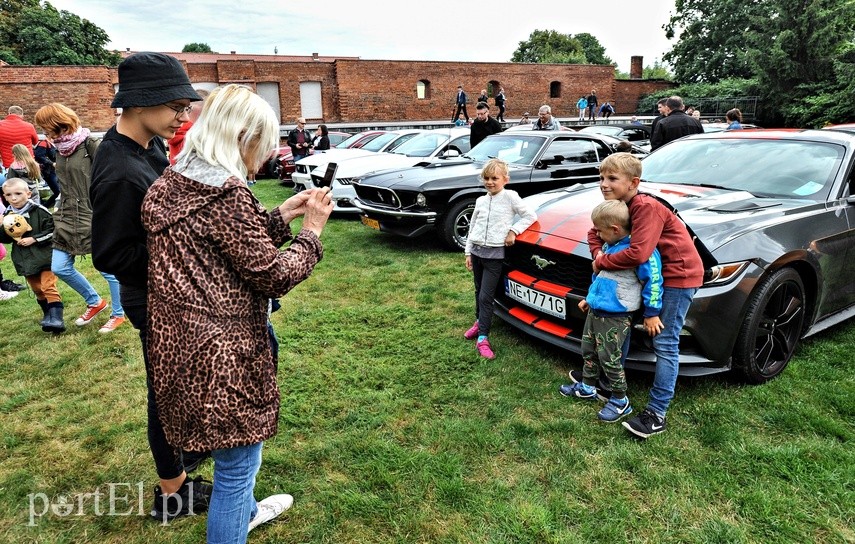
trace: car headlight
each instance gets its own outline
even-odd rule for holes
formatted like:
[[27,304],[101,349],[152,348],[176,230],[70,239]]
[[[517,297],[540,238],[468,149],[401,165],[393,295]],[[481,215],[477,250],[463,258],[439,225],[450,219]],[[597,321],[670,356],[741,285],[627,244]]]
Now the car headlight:
[[422,193],[418,193],[416,197],[416,198],[415,202],[417,206],[424,207],[426,206],[426,198]]
[[708,271],[708,277],[705,273],[704,282],[704,286],[721,285],[727,283],[738,277],[741,273],[748,265],[749,261],[741,261],[743,262],[727,263],[714,266]]

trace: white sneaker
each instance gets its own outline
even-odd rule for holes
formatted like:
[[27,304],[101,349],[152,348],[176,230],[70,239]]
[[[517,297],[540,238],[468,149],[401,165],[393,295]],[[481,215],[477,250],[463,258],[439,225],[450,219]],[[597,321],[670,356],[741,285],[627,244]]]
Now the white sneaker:
[[4,291],[0,290],[0,301],[4,300],[8,300],[18,296],[19,292],[15,291]]
[[266,498],[261,501],[257,502],[257,506],[258,510],[256,516],[249,522],[248,531],[249,533],[256,527],[262,524],[270,521],[277,517],[283,512],[291,507],[293,503],[293,497],[288,494],[278,494]]

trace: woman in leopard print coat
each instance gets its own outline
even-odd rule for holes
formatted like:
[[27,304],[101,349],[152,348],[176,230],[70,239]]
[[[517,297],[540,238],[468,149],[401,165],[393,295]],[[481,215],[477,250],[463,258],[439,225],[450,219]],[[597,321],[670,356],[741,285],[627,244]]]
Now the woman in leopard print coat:
[[[243,542],[248,525],[258,510],[252,492],[260,462],[262,441],[276,434],[280,399],[267,324],[269,300],[282,296],[307,277],[324,253],[318,238],[333,206],[327,189],[297,194],[268,213],[245,185],[246,173],[256,171],[278,139],[278,123],[268,104],[243,86],[229,85],[214,91],[208,98],[200,118],[188,133],[177,163],[151,186],[143,202],[142,217],[149,238],[148,348],[152,381],[160,417],[169,443],[186,451],[212,451],[214,462],[214,485],[208,517],[208,541]],[[303,229],[293,238],[288,223],[303,214]],[[292,244],[283,252],[278,248],[290,239]]]

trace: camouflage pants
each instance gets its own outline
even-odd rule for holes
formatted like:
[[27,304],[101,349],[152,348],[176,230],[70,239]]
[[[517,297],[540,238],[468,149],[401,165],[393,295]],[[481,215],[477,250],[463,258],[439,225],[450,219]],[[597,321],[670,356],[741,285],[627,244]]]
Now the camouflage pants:
[[608,379],[613,391],[625,394],[627,385],[623,366],[621,360],[623,343],[630,331],[631,321],[631,316],[617,317],[597,317],[590,309],[583,330],[581,343],[583,362],[583,382],[588,385],[596,386],[601,370]]

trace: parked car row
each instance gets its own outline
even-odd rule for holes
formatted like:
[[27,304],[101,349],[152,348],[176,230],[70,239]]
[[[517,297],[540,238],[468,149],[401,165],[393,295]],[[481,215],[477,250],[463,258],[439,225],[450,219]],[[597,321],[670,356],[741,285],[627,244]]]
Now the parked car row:
[[[751,383],[763,383],[785,370],[800,340],[855,315],[855,165],[855,125],[840,125],[821,130],[748,130],[711,132],[678,139],[649,154],[635,144],[631,151],[644,159],[642,190],[668,201],[697,237],[697,244],[712,256],[702,286],[693,300],[680,339],[681,375],[703,375],[737,369]],[[475,199],[485,192],[478,175],[488,159],[498,157],[510,163],[510,188],[520,193],[537,212],[539,220],[521,234],[506,254],[496,314],[509,324],[538,339],[579,354],[584,317],[576,305],[586,294],[591,282],[591,258],[587,243],[591,209],[602,200],[599,185],[599,163],[616,149],[619,140],[600,131],[534,131],[517,129],[490,136],[470,150],[450,148],[461,135],[451,134],[424,156],[387,160],[378,155],[321,163],[309,174],[313,186],[330,174],[334,192],[346,189],[354,192],[341,199],[360,211],[365,226],[389,234],[408,237],[436,234],[453,249],[464,247]],[[642,329],[632,332],[627,367],[652,371],[656,362],[650,339]],[[403,152],[423,143],[423,133],[400,147]],[[645,143],[636,134],[634,143]]]

